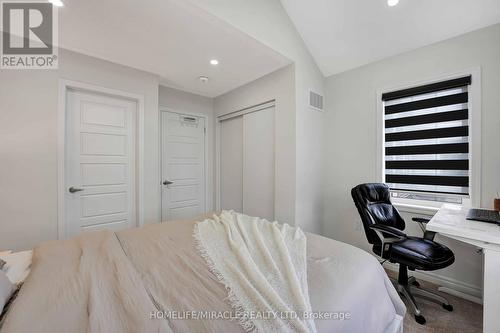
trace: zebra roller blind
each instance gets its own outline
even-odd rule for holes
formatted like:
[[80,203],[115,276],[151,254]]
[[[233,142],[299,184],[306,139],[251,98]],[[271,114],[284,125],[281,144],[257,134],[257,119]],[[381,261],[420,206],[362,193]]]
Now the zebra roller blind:
[[471,83],[471,76],[460,78],[388,93],[382,95],[385,113],[384,117],[385,129],[385,181],[392,190],[446,194],[469,195],[469,110],[468,103],[469,99],[468,88]]

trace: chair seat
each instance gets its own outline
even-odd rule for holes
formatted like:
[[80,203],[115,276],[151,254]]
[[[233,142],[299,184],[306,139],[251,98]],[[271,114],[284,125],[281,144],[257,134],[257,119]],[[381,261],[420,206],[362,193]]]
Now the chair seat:
[[[392,244],[388,257],[389,261],[406,265],[411,269],[425,270],[429,271],[444,268],[452,264],[455,260],[453,252],[447,247],[443,245],[427,239],[416,237],[409,237],[404,240]],[[373,249],[376,253],[380,253],[380,245],[374,245]]]

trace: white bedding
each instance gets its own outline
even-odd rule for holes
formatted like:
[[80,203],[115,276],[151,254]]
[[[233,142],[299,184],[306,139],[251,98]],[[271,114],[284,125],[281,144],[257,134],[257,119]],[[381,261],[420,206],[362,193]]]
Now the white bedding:
[[[92,260],[88,260],[90,253],[82,256],[82,250],[90,248],[87,243],[103,238],[104,234],[97,233],[72,240],[48,242],[35,248],[31,271],[7,315],[2,331],[14,333],[33,330],[33,324],[37,324],[37,332],[88,332],[89,325],[95,325],[97,317],[89,316],[89,309],[93,308],[103,293],[98,288],[117,288],[115,284],[102,284],[86,283],[68,289],[68,284],[78,281],[102,281],[102,275],[128,284],[131,278],[136,285],[126,293],[113,293],[116,297],[101,300],[114,304],[115,311],[131,308],[126,296],[132,293],[145,302],[142,308],[148,310],[147,299],[153,300],[157,309],[180,312],[185,311],[227,311],[231,309],[227,301],[227,293],[224,287],[210,271],[203,259],[196,250],[196,244],[192,234],[195,221],[171,221],[117,232],[115,236],[106,238],[116,251],[114,256],[97,256]],[[368,253],[352,246],[313,234],[307,234],[307,271],[310,300],[313,312],[326,312],[344,314],[349,318],[331,320],[315,319],[317,332],[380,333],[399,333],[405,311],[403,304],[378,261]],[[222,319],[181,319],[169,319],[168,324],[174,332],[210,332],[225,333],[244,332],[238,322]],[[126,320],[137,322],[150,317],[150,311],[140,310],[136,303]],[[93,269],[91,263],[100,258],[116,262],[101,266],[101,271]],[[92,332],[113,332],[97,329]],[[26,321],[26,313],[30,313],[30,320]],[[148,320],[147,324],[161,323]],[[90,295],[96,299],[82,297]]]
[[308,280],[310,297],[313,311],[347,311],[350,315],[350,320],[316,320],[316,325],[318,332],[348,332],[352,333],[363,332],[369,333],[382,332],[399,332],[406,309],[400,298],[379,262],[371,255],[360,249],[344,243],[335,241],[313,234],[308,234]]
[[0,259],[4,260],[6,263],[3,269],[11,282],[16,285],[21,283],[25,280],[28,275],[30,271],[30,267],[32,259],[32,249],[27,251],[13,252],[9,251],[5,251],[0,253]]
[[194,233],[201,254],[207,261],[208,266],[229,291],[229,299],[233,308],[244,314],[280,313],[275,318],[257,319],[242,315],[241,324],[245,330],[255,332],[279,332],[316,333],[314,321],[306,316],[311,313],[307,281],[306,237],[301,229],[291,227],[287,224],[270,223],[266,220],[229,211],[224,211],[219,215],[195,224]]

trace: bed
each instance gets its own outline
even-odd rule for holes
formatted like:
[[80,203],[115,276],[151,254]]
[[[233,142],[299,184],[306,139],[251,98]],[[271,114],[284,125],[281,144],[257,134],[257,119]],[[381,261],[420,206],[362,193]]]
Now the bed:
[[[40,332],[158,332],[170,330],[174,332],[244,332],[237,321],[221,317],[211,318],[194,317],[197,313],[210,312],[219,314],[230,313],[231,308],[227,301],[227,292],[207,267],[206,263],[197,251],[193,237],[193,226],[199,219],[188,221],[170,221],[116,232],[104,231],[83,234],[75,239],[45,242],[34,248],[31,270],[16,298],[11,304],[2,326],[1,332],[12,333],[33,331]],[[336,313],[340,315],[334,319],[315,319],[317,332],[362,332],[385,333],[402,332],[402,321],[405,311],[405,307],[381,266],[375,258],[364,251],[349,245],[313,234],[307,234],[307,265],[309,292],[312,310],[318,313]],[[166,320],[167,312],[171,317]]]

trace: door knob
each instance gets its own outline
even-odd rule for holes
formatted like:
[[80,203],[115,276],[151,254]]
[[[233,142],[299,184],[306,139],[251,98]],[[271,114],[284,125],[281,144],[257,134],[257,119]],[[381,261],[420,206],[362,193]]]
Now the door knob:
[[174,183],[171,181],[165,180],[164,182],[163,180],[163,185],[170,185]]
[[72,187],[71,187],[67,190],[71,193],[77,193],[75,192],[83,191],[84,189]]

